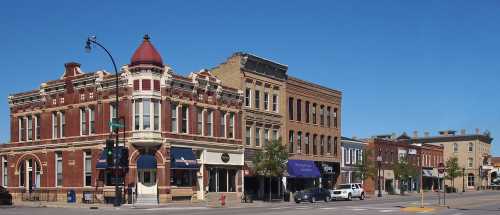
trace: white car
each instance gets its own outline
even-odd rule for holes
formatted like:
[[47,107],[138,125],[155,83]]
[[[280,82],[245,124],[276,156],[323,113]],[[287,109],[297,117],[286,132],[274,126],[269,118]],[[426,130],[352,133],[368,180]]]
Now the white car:
[[339,185],[336,189],[330,191],[331,193],[331,199],[334,200],[340,200],[338,199],[347,200],[352,200],[352,198],[359,198],[360,200],[364,200],[365,196],[364,189],[363,189],[361,184],[357,183],[352,183],[350,184],[343,184]]

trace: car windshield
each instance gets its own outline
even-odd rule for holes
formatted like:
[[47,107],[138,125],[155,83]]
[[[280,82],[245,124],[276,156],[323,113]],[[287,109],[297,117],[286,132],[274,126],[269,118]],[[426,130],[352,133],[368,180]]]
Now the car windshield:
[[338,187],[337,185],[337,189],[351,189],[351,185],[339,185]]

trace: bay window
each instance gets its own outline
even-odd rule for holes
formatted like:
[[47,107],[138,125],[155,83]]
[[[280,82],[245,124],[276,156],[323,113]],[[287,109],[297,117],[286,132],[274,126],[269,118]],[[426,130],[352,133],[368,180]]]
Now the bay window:
[[156,100],[154,101],[153,102],[153,130],[157,131],[160,130],[160,102]]
[[142,122],[143,124],[142,129],[144,130],[148,130],[151,128],[150,123],[150,109],[151,111],[150,104],[150,99],[143,99],[142,102],[142,108],[143,106],[142,113]]

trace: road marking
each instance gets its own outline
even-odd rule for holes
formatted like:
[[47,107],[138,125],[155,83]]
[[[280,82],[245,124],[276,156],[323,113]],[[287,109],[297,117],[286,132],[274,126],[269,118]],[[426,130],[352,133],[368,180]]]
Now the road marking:
[[394,212],[395,210],[390,209],[386,209],[384,210],[379,210],[379,212],[384,213]]
[[210,209],[206,207],[161,207],[157,208],[151,208],[143,209],[149,211],[166,210],[195,210]]

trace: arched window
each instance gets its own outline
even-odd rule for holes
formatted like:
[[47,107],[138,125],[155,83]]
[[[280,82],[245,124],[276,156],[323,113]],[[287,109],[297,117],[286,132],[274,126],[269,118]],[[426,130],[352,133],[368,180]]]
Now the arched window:
[[39,188],[40,187],[41,179],[41,169],[40,164],[33,159],[26,159],[28,160],[24,160],[20,163],[18,171],[19,175],[19,185],[20,187],[24,187],[27,189]]
[[475,185],[475,181],[474,183],[475,178],[473,173],[469,173],[467,179],[468,179],[468,183],[466,184],[470,187],[474,187]]

